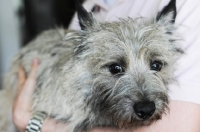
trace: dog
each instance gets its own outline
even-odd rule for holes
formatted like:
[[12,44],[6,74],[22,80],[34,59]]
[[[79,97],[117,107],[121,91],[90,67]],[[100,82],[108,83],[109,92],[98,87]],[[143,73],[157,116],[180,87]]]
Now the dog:
[[179,44],[180,37],[177,32],[177,27],[175,23],[176,13],[176,0],[171,0],[167,6],[166,6],[158,13],[153,18],[121,19],[117,22],[109,22],[99,23],[92,14],[88,12],[78,3],[77,8],[79,22],[81,27],[81,31],[71,31],[63,29],[50,30],[43,33],[20,51],[13,60],[12,66],[5,79],[4,88],[0,94],[1,99],[0,103],[3,107],[0,111],[0,127],[2,131],[8,131],[6,127],[10,126],[11,119],[6,119],[10,113],[15,91],[13,88],[17,83],[17,75],[19,66],[23,66],[27,74],[30,72],[31,60],[37,57],[41,62],[38,71],[36,88],[33,97],[33,104],[32,109],[33,113],[38,111],[47,113],[49,117],[59,122],[67,123],[66,132],[83,132],[97,126],[109,126],[121,129],[135,128],[151,124],[161,118],[163,114],[167,112],[169,100],[168,93],[168,85],[175,80],[174,73],[176,66],[176,62],[184,52]]

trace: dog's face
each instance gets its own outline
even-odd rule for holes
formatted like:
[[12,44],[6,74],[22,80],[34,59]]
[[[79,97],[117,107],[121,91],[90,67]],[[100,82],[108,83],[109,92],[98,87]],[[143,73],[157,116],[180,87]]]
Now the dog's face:
[[[177,45],[178,38],[175,31],[176,29],[174,25],[173,18],[176,13],[170,10],[170,13],[165,11],[165,14],[159,13],[156,18],[148,19],[144,18],[123,20],[113,23],[106,23],[100,24],[88,15],[89,20],[80,19],[82,27],[85,31],[81,32],[86,36],[82,44],[77,49],[76,55],[80,60],[84,60],[86,65],[84,72],[90,74],[90,78],[83,81],[86,85],[87,81],[90,88],[90,96],[86,97],[87,104],[91,107],[91,111],[95,114],[99,121],[104,119],[108,120],[113,124],[119,127],[137,126],[146,125],[150,124],[154,121],[160,119],[162,114],[166,111],[168,104],[167,86],[173,79],[174,65],[179,56],[181,55],[182,51]],[[168,6],[174,4],[171,1]],[[89,27],[87,24],[92,20]]]
[[160,119],[168,104],[167,84],[173,80],[174,66],[175,62],[181,53],[179,48],[175,45],[178,38],[170,33],[167,33],[167,29],[153,20],[149,20],[143,18],[135,20],[130,19],[126,21],[124,20],[114,24],[108,24],[102,25],[102,30],[92,34],[91,36],[87,38],[87,43],[84,51],[81,56],[87,57],[86,61],[88,67],[87,71],[92,74],[91,79],[93,81],[92,90],[92,96],[89,101],[94,112],[104,118],[109,119],[116,123],[118,125],[122,123],[130,123],[136,125],[142,125],[151,123],[155,120]]

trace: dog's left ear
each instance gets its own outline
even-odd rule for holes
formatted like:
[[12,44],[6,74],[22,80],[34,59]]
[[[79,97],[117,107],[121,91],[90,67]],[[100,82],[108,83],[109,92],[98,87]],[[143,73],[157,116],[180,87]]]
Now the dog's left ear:
[[80,4],[79,0],[75,0],[75,2],[77,13],[80,26],[82,30],[88,30],[86,29],[91,28],[93,27],[95,23],[97,23],[93,16],[91,12],[87,12],[85,8]]
[[158,21],[164,19],[165,19],[166,22],[166,20],[172,24],[175,22],[176,14],[177,14],[176,7],[176,0],[171,0],[168,5],[163,8],[162,11],[161,11],[157,14],[156,19]]

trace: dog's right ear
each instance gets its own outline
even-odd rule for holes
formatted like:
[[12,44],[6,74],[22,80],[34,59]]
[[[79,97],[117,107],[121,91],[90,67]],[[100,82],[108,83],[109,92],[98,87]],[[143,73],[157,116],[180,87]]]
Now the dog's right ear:
[[166,6],[161,10],[163,11],[160,11],[157,15],[156,20],[158,21],[163,19],[171,23],[172,25],[175,21],[176,15],[177,14],[176,7],[176,0],[170,0],[170,1],[167,6]]
[[82,30],[86,30],[88,28],[93,26],[95,22],[95,18],[94,20],[92,13],[91,12],[87,12],[85,8],[83,7],[79,1],[80,0],[75,0],[75,3],[78,17],[80,26]]

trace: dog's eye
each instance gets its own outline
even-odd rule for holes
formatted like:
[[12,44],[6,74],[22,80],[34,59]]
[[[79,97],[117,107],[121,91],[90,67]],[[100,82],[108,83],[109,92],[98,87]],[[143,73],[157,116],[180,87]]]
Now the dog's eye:
[[159,61],[153,61],[151,64],[151,70],[160,71],[162,69],[163,63]]
[[123,67],[118,64],[113,64],[109,66],[109,69],[112,74],[116,74],[119,73],[124,72],[124,69],[122,68]]

